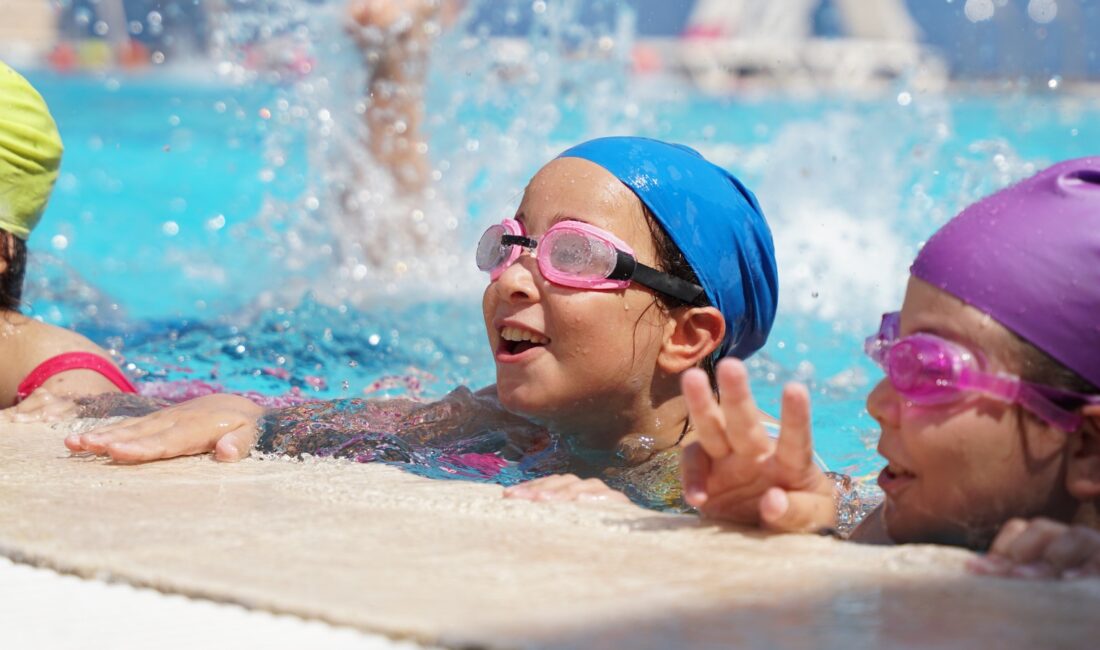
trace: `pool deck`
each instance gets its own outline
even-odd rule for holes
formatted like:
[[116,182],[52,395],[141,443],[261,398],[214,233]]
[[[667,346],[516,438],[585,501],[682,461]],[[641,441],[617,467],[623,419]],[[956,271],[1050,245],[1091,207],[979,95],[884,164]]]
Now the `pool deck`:
[[[385,637],[450,647],[521,648],[627,647],[636,648],[777,647],[909,648],[913,647],[1086,648],[1100,636],[1100,579],[1064,583],[1009,581],[968,576],[961,568],[968,552],[935,546],[866,547],[813,536],[760,536],[717,527],[688,516],[667,515],[613,504],[537,504],[502,500],[498,486],[425,480],[382,465],[250,459],[230,466],[202,456],[129,467],[68,455],[59,443],[64,431],[42,427],[7,427],[0,439],[0,553],[18,564],[0,568],[0,575],[41,567],[88,579],[80,584],[95,587],[104,579],[189,597],[198,608],[210,601],[246,606],[254,617],[270,611],[349,628],[382,644]],[[76,635],[79,618],[65,615],[64,604],[42,599],[42,606],[60,609],[42,617],[60,634]],[[258,629],[278,627],[268,619]]]

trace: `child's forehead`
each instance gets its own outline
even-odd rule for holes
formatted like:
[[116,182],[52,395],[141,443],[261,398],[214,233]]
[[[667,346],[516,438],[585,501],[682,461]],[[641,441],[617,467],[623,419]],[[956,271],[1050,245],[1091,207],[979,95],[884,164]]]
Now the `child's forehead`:
[[544,229],[563,219],[576,219],[612,231],[629,230],[645,225],[644,215],[640,201],[634,193],[609,172],[591,161],[575,158],[559,158],[547,164],[532,179],[525,189],[516,217],[529,228]]
[[626,203],[637,198],[613,174],[596,164],[586,160],[575,158],[560,158],[552,161],[539,170],[527,185],[524,192],[524,202],[540,202],[577,203],[588,205]]
[[911,277],[906,292],[900,316],[901,336],[917,333],[929,333],[960,343],[993,359],[999,359],[1008,366],[1014,366],[1016,361],[1012,358],[1016,348],[1012,344],[1012,335],[1006,328],[990,316],[941,289],[915,277]]

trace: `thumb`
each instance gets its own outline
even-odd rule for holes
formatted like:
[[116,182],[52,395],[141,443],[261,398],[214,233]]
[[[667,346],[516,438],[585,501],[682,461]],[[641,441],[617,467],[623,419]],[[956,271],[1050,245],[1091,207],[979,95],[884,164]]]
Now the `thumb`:
[[810,492],[788,492],[780,488],[774,487],[767,490],[760,499],[759,507],[761,522],[765,528],[778,532],[812,532],[836,526],[836,512],[833,497]]
[[218,461],[229,462],[235,462],[249,456],[255,437],[254,432],[248,428],[238,428],[222,436],[215,445],[214,456]]

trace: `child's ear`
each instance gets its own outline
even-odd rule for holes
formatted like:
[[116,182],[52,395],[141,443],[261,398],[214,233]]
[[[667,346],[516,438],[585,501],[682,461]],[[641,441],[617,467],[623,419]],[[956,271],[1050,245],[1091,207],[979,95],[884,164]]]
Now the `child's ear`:
[[1080,501],[1090,502],[1100,498],[1100,404],[1086,405],[1081,411],[1087,421],[1078,433],[1070,434],[1069,453],[1066,476],[1066,486],[1071,495]]
[[659,367],[667,373],[678,374],[689,368],[697,366],[703,359],[720,346],[725,333],[725,319],[715,307],[693,307],[675,313],[657,360]]

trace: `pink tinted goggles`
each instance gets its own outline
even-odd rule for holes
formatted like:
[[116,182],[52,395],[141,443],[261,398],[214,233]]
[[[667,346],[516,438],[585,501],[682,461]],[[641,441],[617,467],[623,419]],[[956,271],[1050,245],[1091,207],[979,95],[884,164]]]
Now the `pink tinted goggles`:
[[521,222],[507,218],[500,224],[490,226],[480,238],[475,258],[479,269],[490,273],[490,278],[494,281],[527,250],[534,250],[540,274],[547,280],[558,285],[573,288],[595,290],[623,290],[633,282],[696,306],[707,304],[706,294],[700,286],[637,262],[632,250],[627,244],[610,233],[587,223],[569,220],[556,223],[538,240],[526,236]]
[[884,315],[878,332],[865,340],[865,351],[885,372],[894,389],[909,402],[921,405],[945,404],[963,399],[967,393],[979,393],[1010,404],[1018,404],[1050,424],[1064,431],[1075,431],[1081,426],[1082,416],[1075,411],[1083,405],[1100,403],[1100,396],[1080,394],[1024,381],[1017,376],[1003,373],[991,374],[982,371],[980,360],[964,346],[931,334],[919,333],[900,338],[899,313],[893,312]]

